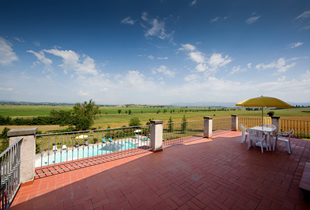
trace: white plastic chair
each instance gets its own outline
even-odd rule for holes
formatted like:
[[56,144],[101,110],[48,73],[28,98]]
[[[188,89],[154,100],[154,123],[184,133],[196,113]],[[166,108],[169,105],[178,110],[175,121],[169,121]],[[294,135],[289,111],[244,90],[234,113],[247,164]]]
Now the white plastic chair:
[[67,146],[66,145],[62,145],[62,149],[65,150],[67,149]]
[[265,141],[266,145],[266,151],[268,151],[268,148],[267,143],[265,138],[264,133],[263,131],[260,131],[252,129],[249,128],[248,130],[249,136],[248,149],[252,146],[252,142],[253,140],[255,145],[258,141],[260,143],[262,154],[263,152],[263,144]]
[[[271,136],[270,139],[275,137],[276,135],[276,131],[277,127],[275,125],[271,124],[263,124],[262,127],[264,127],[271,128],[275,131],[271,132]],[[264,133],[265,135],[266,140],[271,151],[271,144],[270,146],[268,141],[267,141],[268,133],[266,132]]]
[[247,131],[248,127],[247,127],[242,124],[240,124],[240,125],[242,132],[242,136],[241,143],[246,142],[246,138],[250,135],[249,134]]
[[[286,132],[278,132],[276,136],[276,137],[273,138],[273,151],[275,151],[275,147],[277,142],[277,140],[281,141],[285,143],[289,154],[291,154],[290,141],[291,136],[294,131],[294,129],[290,130],[292,131]],[[285,137],[289,137],[287,139],[285,138],[279,138],[279,136]]]
[[54,145],[52,150],[55,151],[57,151],[57,147],[58,146]]

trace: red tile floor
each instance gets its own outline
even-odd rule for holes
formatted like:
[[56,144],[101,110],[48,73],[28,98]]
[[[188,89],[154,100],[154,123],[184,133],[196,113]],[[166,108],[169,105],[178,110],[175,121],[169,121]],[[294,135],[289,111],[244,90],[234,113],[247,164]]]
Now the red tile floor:
[[215,136],[211,139],[201,138],[165,148],[162,152],[153,153],[147,151],[142,154],[121,158],[100,164],[35,180],[31,185],[21,187],[10,209],[144,209],[310,209],[310,204],[301,199],[301,193],[298,188],[305,162],[310,160],[310,140],[292,139],[292,155],[288,154],[284,144],[279,143],[277,150],[273,152],[266,152],[262,154],[259,147],[247,150],[247,143],[240,144],[241,132],[230,131]]

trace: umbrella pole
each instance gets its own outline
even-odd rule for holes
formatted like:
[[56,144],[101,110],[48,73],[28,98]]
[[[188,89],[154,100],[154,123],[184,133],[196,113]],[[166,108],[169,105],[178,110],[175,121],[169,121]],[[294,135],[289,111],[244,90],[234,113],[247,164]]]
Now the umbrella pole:
[[264,125],[263,120],[263,106],[262,109],[262,129],[263,127],[263,123]]

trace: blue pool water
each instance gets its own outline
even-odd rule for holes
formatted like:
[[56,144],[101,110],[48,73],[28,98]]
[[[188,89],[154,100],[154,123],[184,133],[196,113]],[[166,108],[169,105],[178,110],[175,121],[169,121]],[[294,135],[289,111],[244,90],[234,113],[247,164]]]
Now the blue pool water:
[[62,149],[62,153],[58,152],[55,153],[50,151],[50,152],[49,156],[45,155],[43,155],[43,159],[40,158],[35,161],[35,167],[39,167],[48,165],[49,164],[60,163],[62,162],[85,158],[94,156],[106,154],[117,151],[120,151],[137,147],[136,145],[130,142],[124,142],[120,143],[116,142],[111,142],[113,143],[108,143],[100,145],[88,146],[82,146],[78,148],[73,148],[73,152],[72,150],[67,151]]

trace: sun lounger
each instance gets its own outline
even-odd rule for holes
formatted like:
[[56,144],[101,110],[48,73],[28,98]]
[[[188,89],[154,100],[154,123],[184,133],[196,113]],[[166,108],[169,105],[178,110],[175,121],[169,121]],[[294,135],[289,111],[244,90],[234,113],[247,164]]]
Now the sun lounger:
[[146,141],[149,140],[149,137],[145,138],[143,138],[142,141]]

